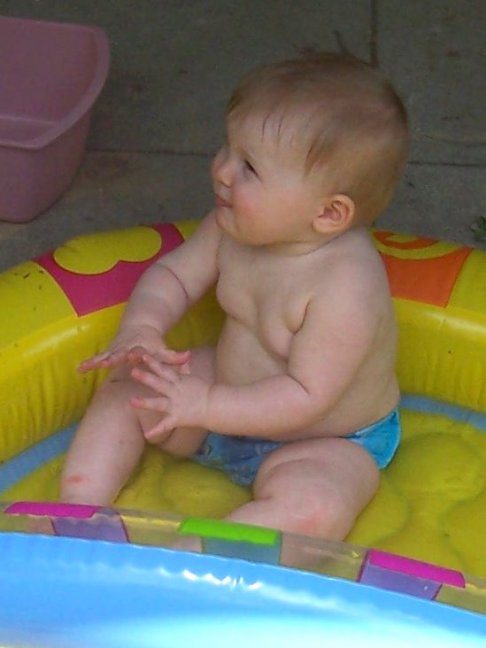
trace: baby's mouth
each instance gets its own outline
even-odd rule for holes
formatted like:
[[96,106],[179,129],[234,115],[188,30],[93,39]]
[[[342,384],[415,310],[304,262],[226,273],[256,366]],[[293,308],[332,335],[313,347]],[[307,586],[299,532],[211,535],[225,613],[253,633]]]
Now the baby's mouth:
[[215,197],[215,202],[216,206],[226,208],[230,208],[231,206],[231,204],[216,194]]

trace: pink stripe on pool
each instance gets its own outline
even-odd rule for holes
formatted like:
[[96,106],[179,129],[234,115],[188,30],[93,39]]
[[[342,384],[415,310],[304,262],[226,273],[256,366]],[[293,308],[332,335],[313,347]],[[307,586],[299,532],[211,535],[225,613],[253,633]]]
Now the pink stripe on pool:
[[461,572],[441,567],[420,561],[376,550],[370,550],[368,554],[368,564],[379,567],[387,570],[409,575],[415,577],[461,588],[464,588],[466,584],[465,579]]

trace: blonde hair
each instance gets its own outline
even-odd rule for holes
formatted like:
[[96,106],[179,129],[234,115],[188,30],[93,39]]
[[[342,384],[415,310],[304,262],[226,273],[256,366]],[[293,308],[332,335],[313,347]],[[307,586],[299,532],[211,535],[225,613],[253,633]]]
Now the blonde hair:
[[293,135],[304,148],[305,173],[322,172],[327,181],[331,178],[337,193],[347,194],[355,203],[358,222],[372,222],[388,205],[406,162],[409,145],[409,136],[406,110],[391,84],[380,71],[351,56],[332,53],[320,53],[298,59],[262,66],[249,73],[236,88],[228,103],[226,114],[228,120],[239,120],[256,114],[262,117],[263,129],[269,118],[276,118],[278,124],[277,133],[280,137],[289,127],[299,131]]

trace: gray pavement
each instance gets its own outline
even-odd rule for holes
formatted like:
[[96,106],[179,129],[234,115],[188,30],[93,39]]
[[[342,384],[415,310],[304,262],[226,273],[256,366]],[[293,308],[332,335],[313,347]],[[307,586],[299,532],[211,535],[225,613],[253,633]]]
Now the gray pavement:
[[486,247],[474,239],[471,227],[480,216],[486,216],[486,129],[485,124],[486,0],[205,0],[85,0],[76,3],[63,0],[0,0],[0,15],[6,15],[93,24],[103,27],[110,38],[112,61],[108,82],[95,108],[86,156],[73,184],[54,206],[29,224],[0,223],[0,269],[42,253],[76,234],[160,221],[202,217],[212,203],[207,169],[212,155],[221,141],[224,104],[229,93],[241,74],[257,64],[296,55],[314,49],[345,49],[364,59],[376,62],[392,79],[408,106],[414,133],[411,160],[394,202],[377,224],[383,228]]

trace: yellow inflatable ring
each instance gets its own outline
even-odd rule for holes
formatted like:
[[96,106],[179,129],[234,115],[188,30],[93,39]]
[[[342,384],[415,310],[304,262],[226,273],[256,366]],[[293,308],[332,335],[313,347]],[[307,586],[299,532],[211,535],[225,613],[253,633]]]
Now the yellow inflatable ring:
[[[373,235],[388,271],[400,328],[398,370],[403,396],[404,439],[395,460],[384,473],[378,494],[359,519],[347,541],[486,577],[486,515],[486,253],[468,247],[376,230]],[[139,275],[159,256],[176,246],[195,229],[196,222],[180,222],[77,237],[48,255],[23,263],[0,275],[0,300],[3,316],[0,323],[0,456],[0,488],[2,500],[56,500],[58,479],[66,438],[58,435],[79,420],[102,376],[95,372],[82,376],[75,370],[81,360],[104,348],[115,333],[122,309]],[[121,494],[116,506],[149,511],[163,511],[218,518],[249,497],[248,491],[231,483],[224,475],[185,460],[175,460],[149,448],[139,470]],[[169,342],[179,348],[215,342],[223,317],[211,292],[171,332]],[[54,439],[47,454],[13,476],[26,452]]]

